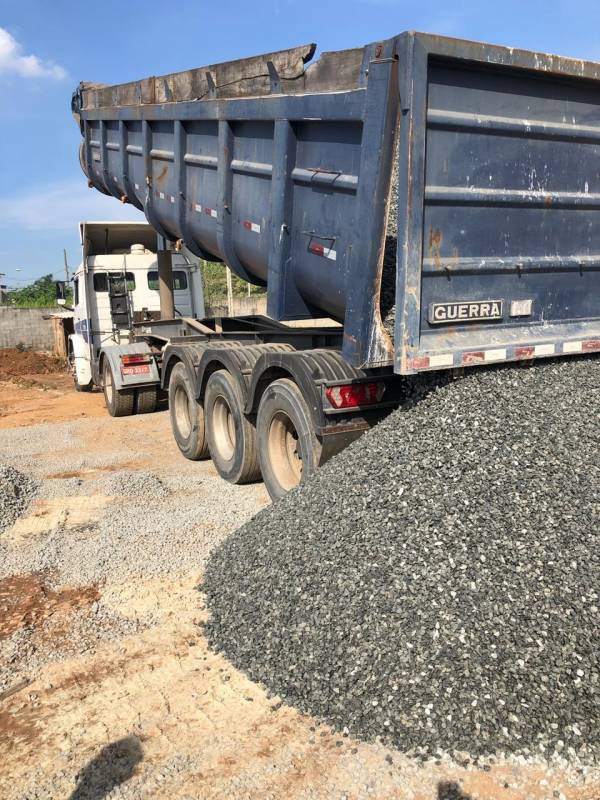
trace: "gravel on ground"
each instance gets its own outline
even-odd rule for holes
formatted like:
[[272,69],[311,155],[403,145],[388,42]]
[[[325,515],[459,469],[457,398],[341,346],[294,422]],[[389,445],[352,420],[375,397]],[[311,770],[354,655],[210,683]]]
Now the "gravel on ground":
[[11,466],[0,464],[0,532],[11,526],[21,513],[25,511],[35,493],[37,486],[36,482],[29,476]]
[[251,677],[301,710],[315,715],[352,736],[381,741],[424,757],[440,753],[490,757],[497,753],[594,762],[600,754],[600,553],[599,544],[600,500],[600,358],[591,358],[468,371],[463,378],[439,387],[413,408],[398,411],[322,468],[309,481],[230,536],[210,558],[203,585],[212,615],[206,629],[211,644]]
[[[82,404],[57,417],[54,406],[44,418],[61,424],[39,424],[39,403],[34,397],[27,427],[0,429],[2,461],[33,478],[40,485],[30,505],[0,537],[0,796],[5,800],[118,797],[136,800],[151,798],[225,800],[254,797],[343,800],[475,797],[490,800],[503,796],[584,800],[598,796],[599,773],[595,767],[573,766],[567,754],[560,763],[545,764],[538,758],[509,757],[494,764],[460,764],[446,756],[423,763],[381,743],[368,743],[338,732],[270,696],[208,646],[201,627],[207,613],[197,588],[210,550],[269,501],[262,485],[231,487],[220,480],[209,462],[191,463],[182,458],[172,440],[167,413],[119,419],[87,414]],[[75,393],[58,397],[61,407],[71,398],[95,400]],[[413,405],[428,381],[414,382]],[[14,386],[15,403],[32,391]]]
[[[0,692],[23,676],[33,679],[46,664],[138,632],[155,623],[152,616],[131,620],[106,607],[102,599],[107,586],[122,586],[137,579],[169,578],[201,569],[211,549],[226,535],[248,519],[267,501],[263,485],[231,487],[227,503],[222,503],[223,483],[208,463],[200,464],[184,460],[173,445],[158,462],[156,453],[165,446],[156,440],[157,426],[162,436],[169,433],[166,415],[147,415],[123,422],[107,418],[11,429],[0,432],[3,464],[0,468],[0,531],[6,531],[0,537]],[[67,614],[69,635],[54,636],[52,630]],[[98,588],[98,598],[92,603],[80,601]],[[141,468],[131,468],[135,458],[141,459]]]

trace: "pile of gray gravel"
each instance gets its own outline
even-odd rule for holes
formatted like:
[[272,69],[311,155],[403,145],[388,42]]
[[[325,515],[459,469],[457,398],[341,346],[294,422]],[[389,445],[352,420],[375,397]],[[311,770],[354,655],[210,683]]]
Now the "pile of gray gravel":
[[104,493],[112,498],[109,504],[98,513],[99,517],[78,527],[26,538],[16,543],[0,536],[0,576],[46,571],[56,573],[58,582],[72,587],[126,581],[134,577],[144,578],[173,575],[201,569],[211,550],[230,532],[249,519],[264,504],[262,487],[258,485],[237,487],[228,493],[227,502],[223,503],[223,483],[216,473],[198,470],[195,462],[185,462],[172,473],[155,474],[145,471],[125,471],[93,480],[68,479],[44,480],[38,494],[44,498],[82,497],[84,509],[86,495],[93,499]]
[[600,423],[600,359],[592,358],[467,372],[463,379],[443,385],[409,410],[398,411],[326,465],[304,485],[233,533],[211,556],[203,585],[212,615],[206,629],[212,644],[255,680],[294,705],[357,737],[380,739],[404,751],[428,756],[440,752],[478,756],[507,753],[593,762],[600,754]]
[[148,471],[128,471],[124,470],[105,477],[99,483],[99,488],[102,493],[109,496],[119,496],[144,498],[149,502],[169,495],[169,489],[159,477]]
[[21,514],[25,511],[37,489],[37,484],[31,477],[10,466],[0,464],[0,532],[11,526]]

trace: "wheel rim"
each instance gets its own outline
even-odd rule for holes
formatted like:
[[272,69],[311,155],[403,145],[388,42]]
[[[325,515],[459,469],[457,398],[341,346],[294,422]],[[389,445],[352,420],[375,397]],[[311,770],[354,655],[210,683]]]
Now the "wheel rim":
[[234,455],[236,442],[235,421],[228,402],[224,396],[220,395],[214,401],[212,413],[213,417],[213,438],[218,451],[225,461],[231,461]]
[[302,478],[303,464],[300,451],[297,431],[290,417],[284,411],[278,411],[273,417],[269,426],[268,441],[269,459],[276,479],[285,491],[289,491],[299,484]]
[[177,386],[175,390],[174,404],[175,422],[180,433],[184,438],[188,438],[191,432],[192,427],[188,396],[186,390],[181,386]]
[[104,389],[106,397],[107,403],[111,404],[113,400],[114,389],[112,375],[110,368],[105,368],[104,373]]

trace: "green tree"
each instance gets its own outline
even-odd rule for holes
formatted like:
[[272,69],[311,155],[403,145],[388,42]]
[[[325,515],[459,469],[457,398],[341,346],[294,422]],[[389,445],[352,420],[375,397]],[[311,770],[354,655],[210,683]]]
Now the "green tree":
[[[227,299],[227,283],[225,266],[221,263],[204,261],[202,264],[202,270],[205,299],[207,305],[215,304],[215,301],[222,301]],[[235,275],[232,275],[232,285],[234,297],[244,297],[248,295],[248,287],[250,287],[250,295],[260,295],[265,293],[264,287],[260,287],[246,282]]]
[[[54,281],[52,274],[48,274],[36,280],[29,285],[22,288],[9,290],[7,294],[7,304],[10,305],[23,308],[32,307],[46,307],[48,308],[56,306],[56,295]],[[67,304],[70,304],[70,298],[67,298]]]

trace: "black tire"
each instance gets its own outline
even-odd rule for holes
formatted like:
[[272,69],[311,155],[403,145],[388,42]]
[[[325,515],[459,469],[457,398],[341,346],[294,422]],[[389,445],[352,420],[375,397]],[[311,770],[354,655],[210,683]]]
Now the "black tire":
[[264,482],[271,498],[277,500],[314,473],[320,463],[322,447],[315,433],[309,408],[297,384],[290,379],[282,378],[271,383],[266,389],[260,401],[257,418],[257,435],[260,464]]
[[92,392],[94,387],[93,382],[90,381],[88,384],[82,384],[78,383],[77,379],[74,377],[74,387],[76,392]]
[[110,415],[114,417],[119,417],[132,415],[134,411],[135,394],[133,389],[116,390],[114,386],[114,381],[109,361],[106,357],[103,361],[102,374],[102,385],[106,407]]
[[204,409],[206,425],[206,433],[210,454],[216,469],[220,476],[231,483],[240,484],[251,482],[260,479],[260,468],[257,451],[256,428],[243,412],[243,401],[237,383],[227,370],[220,370],[213,373],[208,380],[204,400]]
[[181,452],[188,460],[201,460],[210,457],[206,436],[204,408],[195,398],[195,388],[188,370],[185,364],[180,362],[175,365],[171,373],[168,387],[169,399],[169,410],[172,433]]
[[138,414],[152,413],[156,411],[158,399],[158,387],[154,384],[153,386],[141,387],[135,391],[135,413]]

